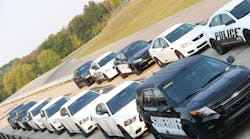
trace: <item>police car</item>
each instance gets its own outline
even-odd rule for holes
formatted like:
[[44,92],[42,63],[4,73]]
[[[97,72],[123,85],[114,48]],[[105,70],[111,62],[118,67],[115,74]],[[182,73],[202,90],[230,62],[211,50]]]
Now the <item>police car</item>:
[[64,127],[62,125],[59,120],[61,116],[60,115],[60,111],[59,111],[62,105],[63,106],[69,99],[69,98],[65,96],[59,96],[53,100],[44,107],[42,108],[40,113],[42,118],[41,120],[46,128],[50,133],[56,132],[56,133],[60,134],[64,131]]
[[151,56],[160,67],[162,67],[166,64],[192,55],[196,53],[206,46],[209,46],[208,37],[204,34],[203,30],[205,30],[199,26],[191,25],[193,24],[184,23],[180,23],[175,25],[168,29],[157,37],[154,40],[149,51],[149,52]]
[[144,120],[150,132],[152,132],[157,139],[167,137],[185,137],[186,135],[191,139],[213,139],[219,136],[220,137],[235,128],[250,117],[250,69],[244,66],[237,66],[229,64],[235,61],[233,57],[228,57],[228,63],[209,57],[200,55],[196,55],[172,63],[145,81],[137,90],[137,95],[136,99],[137,105],[137,109]]
[[136,138],[143,134],[146,130],[145,124],[143,120],[139,117],[139,114],[136,109],[135,97],[136,93],[136,89],[140,84],[140,83],[132,81],[127,81],[120,85],[115,88],[111,91],[106,94],[103,94],[100,104],[97,105],[96,110],[96,114],[92,116],[92,120],[96,121],[97,125],[103,134],[106,138],[117,137],[122,137],[127,139],[130,138]]
[[42,122],[41,119],[40,111],[43,107],[49,103],[49,100],[45,99],[46,100],[42,100],[30,108],[27,112],[28,122],[27,122],[31,128],[35,131],[40,130],[44,131],[45,127]]
[[114,67],[114,62],[116,55],[116,53],[111,52],[107,52],[92,62],[91,66],[90,67],[89,71],[91,75],[98,85],[99,84],[103,83],[101,82],[105,80],[111,81],[118,73],[116,69]]
[[67,130],[68,135],[73,137],[74,133],[80,133],[84,135],[85,137],[89,136],[92,131],[96,128],[96,124],[92,120],[90,117],[91,114],[95,113],[95,109],[94,109],[100,100],[98,99],[100,95],[100,94],[94,91],[90,90],[86,90],[71,98],[67,103],[63,105],[60,111],[62,117],[60,121]]
[[250,44],[250,13],[249,15],[250,9],[250,0],[233,0],[217,11],[216,11],[208,21],[204,29],[209,37],[212,48],[214,48],[217,53],[222,55],[228,51],[230,46],[235,45],[246,42]]

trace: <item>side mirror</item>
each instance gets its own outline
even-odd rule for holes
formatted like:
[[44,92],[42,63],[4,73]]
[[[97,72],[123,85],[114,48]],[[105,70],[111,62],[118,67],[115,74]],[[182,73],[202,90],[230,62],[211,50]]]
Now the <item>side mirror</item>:
[[235,61],[235,58],[233,56],[229,56],[227,59],[227,62],[231,64]]
[[227,26],[236,22],[233,20],[231,20],[226,23],[224,24]]
[[152,40],[149,40],[148,43],[151,44],[152,42]]

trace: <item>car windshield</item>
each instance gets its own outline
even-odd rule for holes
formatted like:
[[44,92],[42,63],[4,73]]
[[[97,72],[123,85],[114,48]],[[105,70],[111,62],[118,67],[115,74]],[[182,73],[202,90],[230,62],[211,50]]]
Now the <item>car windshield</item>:
[[130,102],[135,99],[136,91],[136,89],[139,85],[139,83],[133,83],[127,87],[116,95],[110,100],[107,102],[107,106],[108,106],[112,114],[114,114],[120,110]]
[[16,107],[9,113],[10,117],[11,118],[12,118],[16,117],[16,113],[23,107],[22,103],[21,105],[19,105]]
[[99,96],[99,94],[92,92],[94,91],[90,91],[86,93],[79,98],[73,103],[68,107],[69,111],[70,111],[71,115],[73,115],[86,106],[94,100]]
[[196,26],[189,24],[186,23],[180,26],[170,33],[165,37],[168,41],[172,43],[174,42],[190,31]]
[[247,15],[250,11],[250,0],[245,0],[231,10],[230,13],[238,19],[239,19]]
[[115,53],[112,53],[108,55],[99,61],[98,63],[100,66],[101,67],[105,65],[117,56],[116,55]]
[[48,118],[55,114],[57,112],[58,112],[62,105],[66,103],[68,99],[64,98],[62,98],[55,103],[46,109],[46,113]]
[[31,115],[35,116],[40,113],[40,111],[47,103],[48,105],[48,101],[45,101],[42,103],[30,112],[33,114]]
[[84,64],[73,73],[76,75],[78,75],[82,73],[88,72],[91,64],[93,62],[88,61],[90,62],[88,62]]
[[211,58],[202,58],[204,59],[200,60],[193,66],[188,67],[179,74],[173,79],[173,81],[167,83],[162,87],[163,89],[164,94],[165,94],[173,101],[177,104],[179,104],[186,100],[189,97],[195,94],[196,93],[206,85],[213,79],[224,72],[226,68],[230,66],[230,65],[221,61]]
[[148,43],[143,41],[137,41],[133,43],[128,46],[120,51],[120,53],[122,53],[127,57],[125,58],[129,58],[136,54],[137,52],[144,48],[148,45]]
[[19,117],[18,118],[20,119],[26,116],[28,109],[30,109],[33,105],[37,104],[34,102],[30,102],[23,107],[22,108],[19,112]]

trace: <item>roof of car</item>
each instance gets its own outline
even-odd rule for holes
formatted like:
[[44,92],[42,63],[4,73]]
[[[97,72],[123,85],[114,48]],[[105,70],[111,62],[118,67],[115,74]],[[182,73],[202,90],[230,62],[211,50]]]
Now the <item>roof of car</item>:
[[42,100],[37,103],[31,107],[28,111],[31,111],[44,102],[49,100],[50,99],[45,99],[43,100]]
[[143,40],[138,40],[136,41],[135,41],[129,44],[125,47],[120,50],[119,53],[123,52],[124,50],[128,48],[133,47],[132,43],[133,44],[140,42],[142,42],[149,43]]
[[243,1],[245,0],[233,0],[229,2],[225,5],[216,11],[215,14],[222,11],[230,11],[236,6]]
[[164,37],[166,36],[171,32],[177,28],[184,24],[185,23],[179,23],[177,24],[176,24],[166,30],[160,34],[157,38]]
[[105,53],[93,61],[97,63],[100,61],[102,61],[100,60],[112,53],[115,53],[113,52],[107,52]]
[[180,60],[177,61],[170,64],[163,68],[158,72],[153,75],[149,78],[143,82],[143,84],[138,87],[137,91],[142,91],[143,89],[150,88],[156,88],[164,85],[167,83],[171,82],[175,76],[182,72],[184,70],[185,70],[191,66],[195,66],[196,63],[202,59],[206,57],[206,56],[201,55],[197,55],[195,56],[187,57],[187,58]]
[[67,107],[77,100],[79,98],[85,94],[90,91],[98,94],[101,94],[97,92],[92,90],[86,90],[82,91],[82,92],[78,94],[73,97],[62,106],[63,107]]
[[60,96],[54,99],[50,102],[44,107],[40,110],[45,110],[52,105],[62,98],[66,96]]
[[102,100],[101,98],[102,102],[100,103],[106,103],[116,95],[126,88],[127,87],[133,83],[137,81],[127,81],[125,82],[120,85],[116,87],[106,94],[102,94]]

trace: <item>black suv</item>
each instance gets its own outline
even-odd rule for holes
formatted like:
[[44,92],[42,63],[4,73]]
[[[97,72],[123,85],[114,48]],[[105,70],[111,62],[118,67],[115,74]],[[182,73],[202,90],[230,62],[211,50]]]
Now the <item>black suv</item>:
[[22,109],[23,105],[24,104],[20,104],[16,106],[9,112],[7,119],[10,126],[14,129],[20,129],[21,128],[17,123],[17,114],[20,109]]
[[79,68],[74,71],[74,74],[73,79],[75,83],[79,89],[86,85],[89,86],[90,86],[95,82],[91,75],[90,74],[89,70],[91,65],[92,61],[89,61],[87,62],[79,67]]
[[129,73],[136,73],[137,75],[141,74],[143,70],[154,63],[154,62],[149,53],[148,50],[150,47],[150,43],[149,43],[145,41],[139,40],[140,41],[136,41],[130,44],[121,50],[120,50],[115,59],[114,64],[118,71],[120,76],[123,78],[126,78]]
[[150,132],[152,132],[156,138],[171,137],[183,137],[187,136],[192,139],[210,139],[223,136],[227,132],[238,126],[250,116],[250,69],[244,66],[237,66],[229,64],[234,62],[234,57],[228,57],[228,63],[209,57],[201,55],[197,55],[180,60],[170,64],[144,82],[137,90],[137,95],[136,99],[138,111],[144,120]]
[[17,122],[20,127],[24,130],[31,130],[32,128],[33,127],[29,126],[28,121],[28,116],[27,112],[32,106],[36,104],[36,102],[32,101],[31,101],[27,103],[22,107],[23,108],[19,110],[17,114]]

